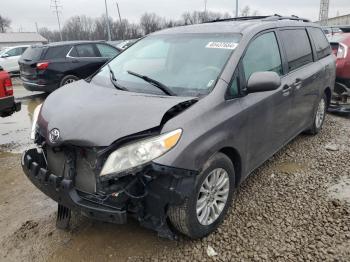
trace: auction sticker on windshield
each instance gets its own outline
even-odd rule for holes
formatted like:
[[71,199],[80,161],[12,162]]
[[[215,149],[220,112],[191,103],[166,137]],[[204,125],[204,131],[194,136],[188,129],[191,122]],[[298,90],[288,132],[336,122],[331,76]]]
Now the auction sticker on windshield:
[[237,43],[231,42],[209,42],[206,47],[207,48],[223,49],[227,49],[234,50],[238,45]]

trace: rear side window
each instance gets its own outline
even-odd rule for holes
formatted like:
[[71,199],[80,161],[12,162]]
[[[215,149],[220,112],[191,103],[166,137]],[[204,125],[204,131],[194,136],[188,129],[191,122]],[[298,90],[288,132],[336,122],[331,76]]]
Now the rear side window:
[[259,36],[251,42],[242,61],[246,80],[248,80],[251,75],[256,72],[268,71],[272,71],[282,75],[282,66],[280,53],[276,37],[274,32],[270,32]]
[[10,57],[14,56],[18,56],[22,55],[23,52],[21,47],[17,47],[19,48],[14,48],[6,52],[6,54]]
[[57,47],[52,47],[48,48],[48,49],[45,55],[45,58],[48,59],[62,58],[66,57],[66,56],[69,51],[71,47],[72,46],[55,46]]
[[94,46],[91,44],[80,44],[82,45],[77,45],[75,48],[77,53],[79,57],[98,57],[98,56],[95,52]]
[[294,29],[290,30],[284,30],[280,32],[282,40],[284,44],[285,49],[288,61],[289,71],[292,71],[301,67],[311,62],[313,62],[313,58],[311,46],[307,33],[305,29]]
[[320,59],[321,59],[331,54],[331,49],[328,41],[321,29],[317,28],[310,28],[309,30],[315,46],[316,50],[317,58]]
[[96,44],[98,50],[99,50],[101,57],[104,57],[111,58],[117,55],[118,53],[119,55],[119,51],[116,49],[110,46],[103,44]]
[[43,47],[34,46],[32,47],[28,47],[24,53],[23,52],[22,59],[23,59],[31,61],[35,61],[40,60],[41,56],[42,53],[45,48]]

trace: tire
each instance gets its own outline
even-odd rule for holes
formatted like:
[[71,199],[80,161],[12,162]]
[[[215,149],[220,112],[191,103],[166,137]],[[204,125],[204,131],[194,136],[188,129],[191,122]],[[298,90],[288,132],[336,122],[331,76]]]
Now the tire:
[[79,80],[79,78],[73,75],[68,75],[64,77],[63,78],[60,83],[60,87],[62,87],[63,86]]
[[[187,198],[184,201],[181,205],[169,206],[168,213],[169,220],[176,230],[189,237],[195,239],[204,237],[216,230],[222,222],[233,199],[235,188],[235,174],[234,167],[230,159],[225,154],[217,153],[207,161],[207,162],[204,166],[203,170],[198,176],[196,183],[195,189],[191,195]],[[214,184],[223,184],[224,180],[219,179],[228,178],[228,183],[217,193],[221,199],[225,197],[219,193],[228,191],[226,203],[220,202],[216,202],[217,211],[221,208],[221,212],[217,212],[218,217],[209,219],[209,217],[213,217],[216,215],[211,211],[215,209],[210,209],[210,214],[207,220],[205,218],[205,210],[208,207],[204,207],[202,213],[197,214],[197,202],[200,198],[200,203],[204,203],[202,199],[209,197],[199,191],[205,189],[201,186],[212,180],[207,180],[207,178],[212,178],[215,171],[219,178]],[[199,221],[202,216],[202,222]],[[227,176],[224,173],[226,170]],[[223,183],[216,183],[220,181]]]
[[313,121],[310,129],[305,132],[306,133],[310,135],[314,135],[318,134],[321,130],[323,126],[326,116],[327,108],[328,104],[326,94],[323,94],[322,98],[320,99],[316,109],[315,110],[314,116],[312,121]]

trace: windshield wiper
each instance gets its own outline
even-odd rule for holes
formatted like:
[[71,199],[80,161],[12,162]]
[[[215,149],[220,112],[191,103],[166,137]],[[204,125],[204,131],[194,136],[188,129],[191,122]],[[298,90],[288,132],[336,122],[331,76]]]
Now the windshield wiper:
[[120,89],[118,90],[129,91],[128,89],[122,86],[118,83],[114,73],[110,65],[108,63],[107,65],[109,69],[110,75],[110,79],[115,88]]
[[136,73],[132,71],[128,70],[127,72],[132,75],[136,77],[140,78],[156,87],[157,87],[161,90],[166,94],[170,96],[176,96],[176,94],[168,87],[164,84],[158,81],[147,76]]

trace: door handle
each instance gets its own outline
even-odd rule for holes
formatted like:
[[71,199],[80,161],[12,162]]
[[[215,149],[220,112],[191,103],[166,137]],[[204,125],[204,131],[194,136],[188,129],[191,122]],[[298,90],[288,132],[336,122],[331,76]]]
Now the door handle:
[[290,92],[292,88],[292,86],[286,84],[286,85],[283,86],[282,90],[283,96],[289,96],[290,94]]
[[297,78],[293,84],[293,87],[298,90],[299,89],[301,88],[303,80],[302,82],[302,79],[298,78]]
[[72,63],[79,63],[79,60],[74,59],[73,61],[72,59]]

